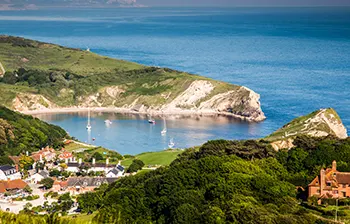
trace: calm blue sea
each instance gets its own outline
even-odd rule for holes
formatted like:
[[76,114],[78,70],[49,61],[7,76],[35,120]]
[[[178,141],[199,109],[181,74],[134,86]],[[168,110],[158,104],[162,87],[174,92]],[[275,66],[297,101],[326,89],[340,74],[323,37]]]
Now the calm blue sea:
[[[251,124],[222,119],[218,122],[214,119],[179,119],[173,123],[169,120],[170,129],[166,140],[159,133],[162,125],[150,126],[139,116],[94,114],[94,121],[98,127],[92,133],[96,138],[96,143],[126,153],[135,153],[146,151],[163,149],[172,135],[180,148],[200,144],[209,139],[223,138],[232,139],[253,138],[264,137],[295,117],[311,112],[320,108],[332,107],[337,110],[346,126],[350,130],[350,8],[140,8],[129,9],[40,10],[36,11],[0,12],[0,33],[21,36],[78,48],[89,48],[95,53],[145,64],[168,67],[193,73],[232,83],[246,86],[261,94],[262,107],[268,119],[260,124]],[[53,123],[60,125],[72,134],[83,141],[89,140],[85,129],[77,125],[84,120],[86,115],[71,114],[67,115],[44,116],[43,118]],[[112,116],[117,120],[112,127],[105,127],[103,121],[104,116]],[[98,136],[107,136],[108,131],[109,140]]]

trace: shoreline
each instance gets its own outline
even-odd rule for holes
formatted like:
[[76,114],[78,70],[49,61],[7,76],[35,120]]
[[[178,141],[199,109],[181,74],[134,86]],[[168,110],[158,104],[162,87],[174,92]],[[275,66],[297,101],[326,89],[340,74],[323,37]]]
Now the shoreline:
[[120,108],[114,107],[116,108],[100,107],[70,107],[66,108],[54,108],[50,109],[28,110],[22,111],[18,110],[16,111],[28,115],[51,114],[67,113],[71,113],[88,112],[89,110],[92,112],[107,112],[114,113],[135,114],[146,115],[151,114],[155,116],[186,115],[209,116],[214,116],[221,115],[236,118],[244,121],[251,122],[260,122],[266,119],[265,117],[256,119],[251,118],[242,116],[227,112],[217,112],[208,110],[208,111],[181,110],[173,111],[161,111],[157,110],[141,111],[136,111],[131,109],[125,108]]

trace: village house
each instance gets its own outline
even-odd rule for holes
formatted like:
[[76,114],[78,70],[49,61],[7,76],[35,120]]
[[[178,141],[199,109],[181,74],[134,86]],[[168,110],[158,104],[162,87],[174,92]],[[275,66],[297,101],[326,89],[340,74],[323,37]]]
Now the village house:
[[343,198],[350,197],[350,172],[341,172],[337,171],[336,161],[332,161],[332,168],[322,169],[321,168],[320,173],[308,186],[308,196],[310,197],[315,196],[319,198]]
[[21,175],[18,171],[18,166],[14,167],[10,165],[2,165],[4,166],[0,166],[0,180],[12,180],[21,179]]
[[106,162],[107,163],[96,163],[95,158],[93,158],[92,163],[83,163],[81,158],[77,161],[76,162],[74,158],[71,160],[72,161],[67,163],[67,168],[66,170],[70,172],[76,173],[80,171],[80,167],[86,166],[89,167],[87,171],[88,172],[94,171],[95,172],[103,172],[106,174],[110,171],[116,167],[116,165],[110,164],[109,165],[109,160],[107,157]]
[[113,178],[122,177],[124,175],[124,171],[125,171],[124,167],[119,164],[116,167],[109,171],[106,175],[106,177],[115,177]]
[[49,172],[46,170],[43,170],[39,171],[40,172],[33,174],[31,177],[30,175],[30,179],[31,183],[33,183],[37,184],[42,180],[49,177]]
[[65,193],[69,192],[72,195],[74,195],[93,191],[102,184],[109,184],[115,182],[118,178],[95,177],[71,177],[64,181],[55,181],[52,188],[53,191],[61,193]]
[[20,179],[15,179],[17,180],[0,181],[0,194],[8,193],[14,195],[20,195],[23,193],[23,189],[28,185],[24,181]]
[[55,160],[56,156],[56,151],[48,146],[44,148],[43,148],[37,152],[33,152],[32,154],[32,158],[37,162],[39,158],[39,162],[43,162],[45,160],[51,162]]
[[70,152],[69,152],[62,148],[62,149],[58,157],[60,160],[65,160],[65,161],[70,159],[73,158],[73,154]]

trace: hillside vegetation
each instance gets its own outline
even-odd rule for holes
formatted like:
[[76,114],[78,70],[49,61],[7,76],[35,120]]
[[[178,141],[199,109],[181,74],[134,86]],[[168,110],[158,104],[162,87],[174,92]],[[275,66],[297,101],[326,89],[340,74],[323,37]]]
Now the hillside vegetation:
[[0,105],[0,164],[5,164],[9,162],[8,155],[17,155],[21,153],[36,151],[42,147],[48,146],[46,145],[57,147],[61,145],[63,138],[67,137],[67,133],[61,128],[44,122],[38,119],[31,116],[23,115],[19,113],[14,112]]
[[304,191],[296,191],[296,186],[307,188],[308,183],[319,173],[319,169],[325,164],[330,165],[333,158],[341,163],[340,171],[347,171],[349,167],[348,162],[350,158],[350,139],[341,140],[333,138],[315,138],[304,136],[296,137],[295,147],[288,151],[276,152],[267,142],[251,140],[247,141],[228,141],[224,140],[210,141],[202,146],[198,152],[189,149],[183,153],[168,167],[161,168],[153,171],[125,178],[113,184],[109,188],[79,196],[78,201],[84,212],[99,211],[93,220],[98,223],[260,223],[333,223],[320,217],[330,218],[330,213],[310,210],[300,203],[308,193]]
[[20,111],[37,110],[77,106],[84,107],[112,107],[125,108],[131,111],[140,111],[147,112],[151,109],[161,111],[198,110],[206,112],[222,112],[249,119],[259,121],[265,118],[260,106],[259,100],[260,96],[247,88],[213,80],[203,77],[165,68],[149,67],[130,62],[103,57],[90,52],[16,37],[0,36],[0,61],[6,71],[0,81],[0,91],[4,97],[0,99],[0,104]]

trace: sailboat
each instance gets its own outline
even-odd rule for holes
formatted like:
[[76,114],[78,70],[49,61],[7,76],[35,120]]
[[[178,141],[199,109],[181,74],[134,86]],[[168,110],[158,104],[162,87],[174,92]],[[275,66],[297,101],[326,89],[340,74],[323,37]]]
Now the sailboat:
[[171,138],[169,143],[168,146],[171,150],[175,145],[173,138]]
[[161,135],[165,135],[167,132],[166,121],[164,117],[164,127],[162,131],[161,130]]
[[89,132],[91,129],[91,123],[90,118],[91,120],[90,115],[91,117],[90,112],[90,108],[88,111],[88,122],[86,128]]

